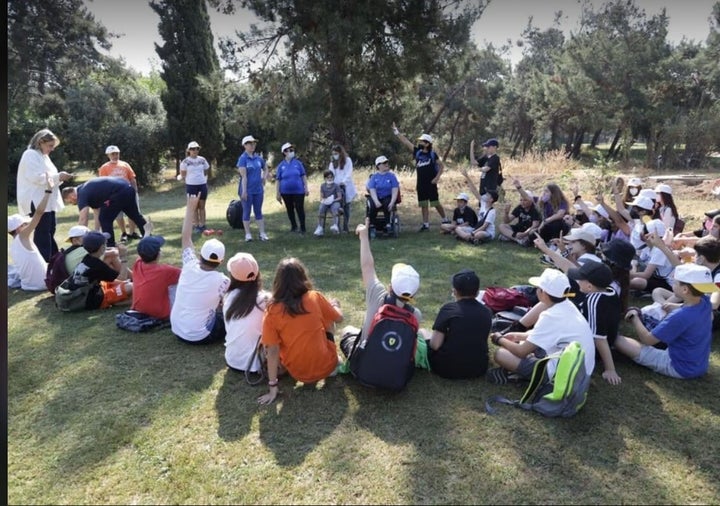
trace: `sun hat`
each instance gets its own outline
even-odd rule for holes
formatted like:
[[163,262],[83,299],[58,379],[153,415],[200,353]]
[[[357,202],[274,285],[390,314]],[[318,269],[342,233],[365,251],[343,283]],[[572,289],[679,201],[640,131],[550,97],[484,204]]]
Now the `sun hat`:
[[462,192],[456,196],[455,199],[456,200],[464,200],[465,202],[469,201],[469,197],[466,192]]
[[225,253],[225,247],[223,243],[216,239],[210,239],[204,243],[201,249],[200,253],[202,258],[207,261],[217,263],[221,263],[224,257]]
[[488,147],[493,146],[498,147],[499,145],[499,143],[497,139],[495,138],[491,138],[482,144],[483,147]]
[[655,191],[651,189],[647,188],[643,188],[645,189],[640,190],[636,198],[639,197],[644,197],[652,200],[653,201],[657,200],[657,195]]
[[455,290],[461,294],[468,294],[474,296],[476,295],[479,289],[480,280],[476,273],[470,269],[463,269],[452,276],[452,285]]
[[256,142],[259,140],[250,135],[243,137],[241,144],[244,145],[249,142]]
[[569,278],[577,281],[581,280],[585,280],[591,283],[598,288],[606,288],[612,283],[613,277],[611,269],[603,263],[590,260],[588,260],[579,267],[576,267],[568,269],[567,274]]
[[233,278],[239,281],[251,281],[256,279],[259,274],[259,266],[254,256],[248,253],[238,252],[227,261],[227,268]]
[[556,269],[546,268],[539,277],[533,277],[529,278],[529,283],[532,285],[540,288],[549,295],[555,297],[564,297],[569,289],[570,285],[568,278],[564,273]]
[[8,217],[8,233],[13,232],[17,230],[23,223],[28,223],[32,220],[30,217],[19,215],[21,214],[14,214]]
[[631,262],[635,255],[636,251],[632,244],[625,240],[616,238],[606,243],[601,243],[600,248],[601,251],[605,257],[612,265],[616,265],[621,268],[627,270],[631,270]]
[[712,273],[708,267],[699,265],[694,263],[684,263],[675,267],[674,276],[674,280],[689,284],[701,292],[708,293],[719,291],[718,287],[713,281]]
[[637,187],[642,186],[642,181],[640,178],[636,177],[633,177],[629,180],[628,185],[630,187]]
[[376,167],[381,164],[389,161],[385,156],[381,155],[375,159],[375,165]]
[[672,189],[669,185],[665,184],[659,184],[655,187],[654,191],[657,193],[661,193],[672,194]]
[[76,225],[71,227],[68,233],[68,238],[67,236],[66,242],[71,243],[73,238],[83,237],[91,230],[87,226],[81,225]]
[[578,228],[573,228],[569,234],[563,236],[563,240],[568,241],[575,241],[582,240],[587,242],[591,244],[595,244],[596,240],[595,235],[590,231],[586,229]]
[[200,148],[200,146],[196,141],[192,141],[188,144],[187,148],[188,150],[194,148]]
[[287,142],[283,144],[281,148],[281,152],[285,152],[288,148],[294,147],[294,145],[288,142]]
[[89,231],[83,237],[83,248],[89,253],[94,253],[98,251],[102,246],[106,244],[108,238],[110,238],[110,234],[105,232]]
[[630,202],[626,202],[627,205],[639,207],[648,211],[653,210],[654,206],[653,202],[650,198],[643,196],[638,195],[634,200]]
[[412,266],[402,263],[397,263],[392,267],[391,278],[391,286],[394,293],[399,296],[406,297],[413,297],[419,288],[420,280],[419,274]]
[[431,135],[424,133],[418,137],[418,140],[422,140],[432,144],[433,140]]
[[120,152],[120,149],[115,145],[111,145],[107,147],[105,151],[105,154],[118,153]]
[[156,235],[149,236],[146,236],[141,239],[137,246],[137,252],[141,257],[150,258],[156,258],[165,242],[165,240],[162,236]]

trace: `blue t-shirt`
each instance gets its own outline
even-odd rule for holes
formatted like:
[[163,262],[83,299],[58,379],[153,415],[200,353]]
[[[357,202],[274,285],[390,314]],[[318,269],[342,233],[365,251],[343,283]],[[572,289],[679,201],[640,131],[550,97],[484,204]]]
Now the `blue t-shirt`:
[[[265,161],[261,156],[256,154],[250,155],[246,151],[239,157],[236,167],[245,167],[247,172],[247,191],[248,195],[257,194],[262,194],[264,191],[262,181],[262,172],[265,167]],[[242,194],[242,181],[239,181],[238,194]]]
[[278,165],[276,173],[276,179],[280,182],[279,187],[281,194],[297,195],[301,194],[305,194],[305,186],[302,178],[307,175],[302,162],[295,158],[289,161],[284,160]]
[[375,189],[379,200],[391,196],[392,192],[392,188],[399,188],[399,184],[396,175],[391,172],[378,172],[371,175],[367,185],[368,190],[371,189]]
[[703,296],[698,304],[690,306],[683,306],[672,312],[652,330],[652,335],[668,345],[668,354],[673,367],[683,378],[692,378],[702,376],[708,371],[712,337],[712,306],[708,296]]
[[415,156],[417,179],[418,184],[421,183],[425,183],[430,184],[430,182],[437,174],[437,154],[433,151],[425,152],[422,150],[416,150]]

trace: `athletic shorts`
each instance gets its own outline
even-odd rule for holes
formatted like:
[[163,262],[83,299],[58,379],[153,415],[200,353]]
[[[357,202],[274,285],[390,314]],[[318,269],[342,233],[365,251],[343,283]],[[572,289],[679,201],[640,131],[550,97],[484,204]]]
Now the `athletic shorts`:
[[416,188],[417,194],[418,203],[420,207],[427,207],[429,202],[430,206],[431,205],[435,206],[439,204],[439,200],[438,187],[436,184],[426,183],[419,183]]
[[103,300],[100,307],[102,309],[107,308],[124,301],[130,299],[131,295],[128,291],[128,281],[101,281],[100,285],[103,292]]
[[199,200],[206,200],[208,195],[208,189],[207,184],[195,185],[186,184],[186,193],[192,195],[199,195]]
[[674,368],[671,363],[668,350],[666,349],[662,350],[651,346],[643,345],[638,356],[638,357],[634,359],[635,362],[648,368],[662,375],[680,379],[684,379]]

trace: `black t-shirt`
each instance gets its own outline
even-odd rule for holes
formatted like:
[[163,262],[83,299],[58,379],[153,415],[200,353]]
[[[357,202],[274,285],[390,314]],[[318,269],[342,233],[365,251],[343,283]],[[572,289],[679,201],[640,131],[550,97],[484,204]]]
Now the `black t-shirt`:
[[480,195],[488,191],[497,191],[499,184],[499,175],[501,171],[501,164],[499,156],[497,154],[493,154],[485,159],[485,162],[481,164],[481,160],[486,157],[483,157],[478,161],[479,167],[488,166],[489,169],[480,180]]
[[100,281],[114,281],[120,273],[110,267],[100,259],[87,254],[81,261],[72,273],[72,284],[71,289],[96,282],[96,286],[88,295],[86,302],[86,309],[96,309],[101,306],[103,299],[103,292],[99,284]]
[[523,232],[529,229],[534,221],[542,222],[542,218],[538,210],[534,205],[527,211],[522,205],[518,205],[511,213],[512,216],[518,218],[518,222],[515,226],[517,230]]
[[478,221],[478,217],[477,214],[470,206],[466,205],[461,212],[460,208],[455,208],[453,215],[453,220],[457,225],[475,227]]
[[621,302],[614,290],[610,289],[603,292],[592,292],[585,294],[584,300],[578,305],[578,308],[588,322],[594,335],[599,336],[606,336],[609,345],[612,346],[617,338],[622,310]]
[[491,326],[492,315],[490,310],[475,299],[461,299],[442,306],[434,322],[433,329],[443,333],[445,337],[444,341],[439,350],[435,351],[428,347],[428,356],[432,372],[442,377],[454,379],[482,377],[488,369],[488,338]]

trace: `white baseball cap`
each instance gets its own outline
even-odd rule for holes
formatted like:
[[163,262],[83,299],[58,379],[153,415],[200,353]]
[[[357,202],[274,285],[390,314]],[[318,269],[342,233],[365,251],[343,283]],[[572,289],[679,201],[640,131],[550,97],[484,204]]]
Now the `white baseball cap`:
[[243,137],[241,144],[244,145],[249,142],[256,142],[259,140],[250,135]]
[[637,177],[634,177],[629,180],[628,185],[629,186],[633,187],[637,187],[642,186],[642,181],[641,179]]
[[652,210],[654,207],[653,201],[650,198],[642,196],[638,196],[631,202],[627,202],[628,205],[633,206],[639,207],[646,210]]
[[658,184],[654,190],[657,193],[661,193],[672,194],[672,189],[669,185],[665,184]]
[[432,144],[433,140],[431,135],[424,133],[418,137],[418,140],[422,140]]
[[283,144],[281,148],[281,152],[285,152],[285,150],[289,148],[294,147],[294,145],[288,142],[287,142]]
[[210,239],[204,243],[201,249],[201,257],[205,260],[211,262],[217,263],[221,263],[224,257],[225,253],[225,247],[223,243],[216,239]]
[[22,224],[31,222],[31,218],[18,214],[14,214],[8,217],[8,233],[13,232],[17,230]]
[[196,141],[192,141],[188,144],[187,148],[188,150],[192,148],[200,148],[200,146]]
[[694,263],[684,263],[676,266],[673,276],[674,280],[689,284],[701,292],[708,293],[719,291],[718,287],[713,281],[712,273],[708,267],[699,265]]
[[81,225],[76,225],[71,227],[68,234],[68,239],[67,237],[66,242],[70,243],[73,238],[85,237],[83,236],[91,230],[87,226]]
[[389,161],[386,156],[381,155],[375,159],[375,166],[377,167],[378,165]]
[[460,200],[469,201],[469,197],[466,192],[462,192],[456,196],[455,199],[456,200]]
[[573,228],[569,234],[562,238],[566,241],[573,241],[582,240],[592,244],[596,243],[596,239],[593,233],[587,230],[580,228]]
[[404,297],[413,297],[419,288],[420,280],[419,274],[412,266],[402,263],[398,263],[393,266],[391,276],[391,284],[392,290],[396,295]]
[[546,268],[539,277],[533,277],[529,278],[529,283],[534,286],[538,287],[548,294],[554,297],[563,297],[570,288],[569,278],[562,272],[556,269]]
[[119,146],[111,145],[107,147],[105,151],[105,154],[118,153],[120,152],[120,149],[117,147]]
[[657,200],[657,195],[655,191],[651,189],[647,188],[644,188],[638,193],[638,197],[643,197],[648,198],[654,201]]
[[605,231],[601,227],[596,224],[591,222],[588,222],[581,225],[580,229],[589,232],[594,236],[595,240],[599,240],[603,238]]
[[596,212],[601,216],[607,219],[609,219],[609,214],[605,208],[600,204],[595,205],[597,206],[589,207]]

